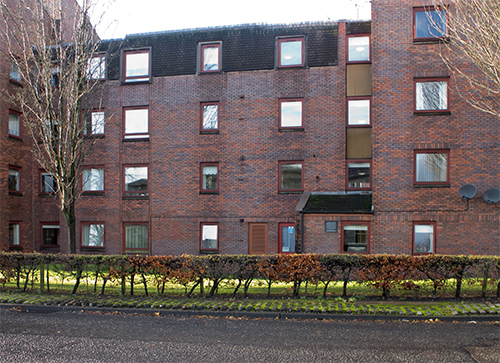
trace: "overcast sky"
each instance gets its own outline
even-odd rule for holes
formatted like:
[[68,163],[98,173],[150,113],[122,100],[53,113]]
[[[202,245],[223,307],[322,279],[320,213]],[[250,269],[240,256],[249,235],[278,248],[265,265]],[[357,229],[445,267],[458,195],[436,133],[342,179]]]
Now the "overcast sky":
[[[95,15],[93,20],[102,39],[117,38],[122,38],[129,34],[196,28],[259,23],[275,24],[346,19],[357,19],[359,14],[359,19],[370,19],[370,5],[368,0],[254,0],[248,1],[232,0],[112,0],[101,22]],[[98,4],[104,4],[106,0],[96,0]],[[102,13],[101,9],[97,9],[97,13]]]

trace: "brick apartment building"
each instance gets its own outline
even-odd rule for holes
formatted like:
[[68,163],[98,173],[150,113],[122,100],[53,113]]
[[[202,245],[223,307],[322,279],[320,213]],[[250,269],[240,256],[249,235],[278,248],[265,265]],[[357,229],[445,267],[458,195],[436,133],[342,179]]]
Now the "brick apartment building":
[[[104,42],[102,57],[94,59],[92,77],[101,79],[106,89],[101,104],[86,104],[89,137],[99,138],[82,172],[82,195],[77,204],[79,253],[183,254],[218,253],[226,254],[311,253],[500,254],[500,203],[487,203],[482,194],[500,187],[500,128],[498,119],[475,110],[453,92],[455,81],[440,58],[441,40],[436,38],[423,9],[424,1],[402,0],[373,0],[371,22],[359,21],[280,25],[251,25],[130,35],[124,39]],[[16,110],[0,104],[2,116],[0,198],[1,249],[67,253],[65,224],[50,195],[50,178],[31,160],[29,138],[18,119],[23,117]],[[477,196],[464,201],[457,190],[468,183],[477,186]],[[2,79],[0,87],[19,87],[12,78]],[[5,73],[9,64],[1,63]]]

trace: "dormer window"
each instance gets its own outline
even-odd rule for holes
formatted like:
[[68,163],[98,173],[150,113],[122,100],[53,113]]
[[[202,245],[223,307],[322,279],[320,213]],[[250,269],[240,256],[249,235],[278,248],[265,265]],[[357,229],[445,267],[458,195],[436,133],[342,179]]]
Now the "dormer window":
[[219,72],[221,69],[220,64],[221,66],[221,43],[208,43],[206,44],[200,44],[200,72],[202,73]]
[[144,50],[130,51],[124,51],[124,70],[123,79],[125,83],[139,82],[150,81],[150,52],[149,48]]
[[291,37],[289,38],[278,38],[277,42],[278,48],[278,68],[295,67],[303,67],[305,64],[305,41],[304,37]]

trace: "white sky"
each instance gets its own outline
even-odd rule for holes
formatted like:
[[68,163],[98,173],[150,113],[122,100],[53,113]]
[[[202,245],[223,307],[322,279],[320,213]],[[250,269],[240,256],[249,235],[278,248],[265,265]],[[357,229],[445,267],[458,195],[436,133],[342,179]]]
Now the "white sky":
[[[96,26],[101,39],[122,38],[127,34],[196,28],[259,23],[275,24],[346,19],[357,19],[359,10],[359,19],[370,19],[370,5],[368,0],[254,0],[248,1],[226,0],[109,0],[113,2],[104,13],[104,18],[99,22],[98,17],[94,16],[93,21]],[[109,1],[105,0],[94,0],[101,6]],[[103,13],[98,8],[97,13]]]

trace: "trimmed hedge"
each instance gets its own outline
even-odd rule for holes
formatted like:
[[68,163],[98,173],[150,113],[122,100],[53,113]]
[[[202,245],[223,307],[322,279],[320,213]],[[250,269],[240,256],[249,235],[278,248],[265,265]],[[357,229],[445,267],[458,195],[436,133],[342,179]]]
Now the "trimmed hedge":
[[[127,280],[129,284],[129,293],[133,296],[135,283],[142,284],[146,295],[153,289],[159,294],[164,294],[166,284],[171,282],[184,286],[186,296],[190,297],[196,288],[200,288],[200,295],[214,296],[223,281],[228,280],[234,283],[233,297],[241,288],[245,297],[252,282],[256,279],[266,280],[269,296],[274,282],[293,283],[293,297],[299,296],[301,286],[305,285],[306,297],[308,284],[324,284],[323,295],[326,299],[326,292],[330,282],[339,281],[343,283],[343,296],[347,296],[347,287],[349,282],[365,283],[381,289],[383,296],[388,298],[392,289],[413,289],[418,281],[430,281],[434,289],[434,296],[451,278],[456,281],[455,296],[460,297],[463,279],[479,279],[482,283],[482,296],[485,296],[487,284],[496,284],[496,295],[500,298],[500,256],[470,256],[436,255],[415,256],[403,255],[307,254],[251,256],[253,255],[167,256],[84,255],[27,254],[6,252],[0,254],[0,283],[5,290],[5,283],[14,281],[18,289],[26,290],[33,287],[38,279],[42,288],[50,291],[49,269],[59,275],[61,283],[70,278],[74,281],[72,293],[76,293],[84,276],[93,280],[93,292],[104,294],[107,282],[121,283],[121,293],[126,294]],[[210,281],[210,289],[204,292],[205,281]],[[98,281],[102,284],[100,291],[97,291]]]

